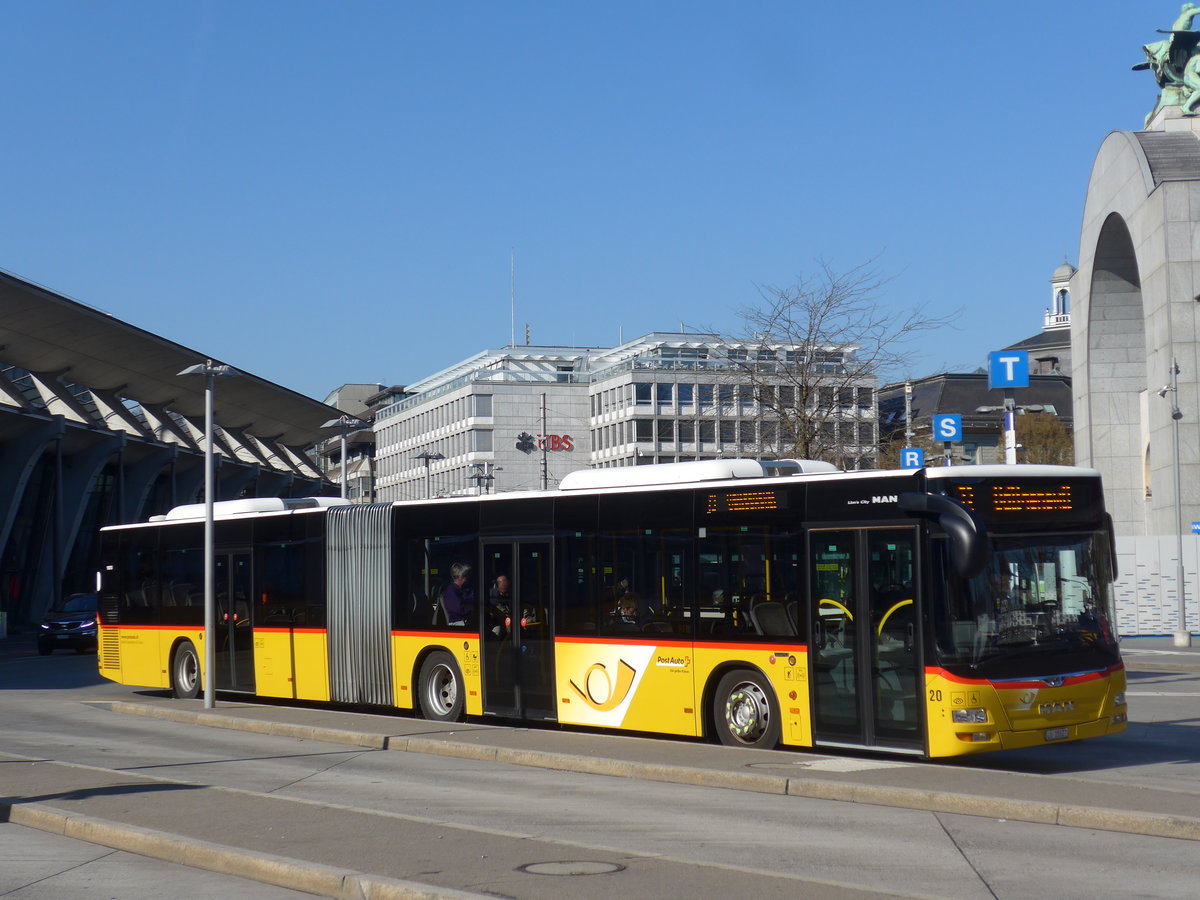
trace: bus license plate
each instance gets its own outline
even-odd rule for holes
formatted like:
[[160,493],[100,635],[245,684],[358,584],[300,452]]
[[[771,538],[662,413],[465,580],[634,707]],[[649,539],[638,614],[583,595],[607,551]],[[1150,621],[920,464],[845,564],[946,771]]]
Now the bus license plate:
[[1045,741],[1054,741],[1066,739],[1069,735],[1069,727],[1059,727],[1045,730]]

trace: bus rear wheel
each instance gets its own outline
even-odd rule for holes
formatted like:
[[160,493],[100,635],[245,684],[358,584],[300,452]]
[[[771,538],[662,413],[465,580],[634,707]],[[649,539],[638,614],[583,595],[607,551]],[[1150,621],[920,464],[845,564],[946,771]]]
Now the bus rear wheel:
[[422,716],[427,720],[452,722],[462,720],[465,700],[465,693],[462,676],[453,655],[439,650],[429,655],[422,665],[418,682],[418,701]]
[[171,681],[174,697],[181,699],[194,699],[199,695],[201,687],[200,668],[198,655],[193,644],[188,641],[183,641],[175,651],[171,666]]
[[772,749],[778,744],[781,736],[780,715],[770,686],[760,674],[749,670],[736,670],[727,673],[722,677],[715,692],[713,709],[715,726],[719,740],[723,745]]

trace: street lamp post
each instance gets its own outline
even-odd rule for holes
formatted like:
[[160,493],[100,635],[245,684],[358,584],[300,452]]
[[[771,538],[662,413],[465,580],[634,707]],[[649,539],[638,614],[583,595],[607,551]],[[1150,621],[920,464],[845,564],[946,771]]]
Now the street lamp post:
[[1172,357],[1170,373],[1170,382],[1159,391],[1160,397],[1165,397],[1168,392],[1172,394],[1172,408],[1174,456],[1173,465],[1174,487],[1174,513],[1177,536],[1177,579],[1178,627],[1174,635],[1174,646],[1182,648],[1191,647],[1191,636],[1186,624],[1186,602],[1183,551],[1183,526],[1181,488],[1180,423],[1183,416],[1178,399],[1178,380],[1179,368],[1176,357]]
[[214,394],[214,378],[219,377],[232,377],[239,374],[235,369],[208,359],[205,364],[196,364],[182,371],[178,375],[205,375],[205,434],[204,479],[205,501],[204,546],[204,670],[202,675],[205,710],[215,706],[215,667],[215,547],[214,524],[215,469],[213,400]]
[[343,415],[338,418],[327,421],[320,427],[325,428],[340,427],[340,497],[345,500],[348,496],[347,475],[347,440],[348,430],[353,427],[365,427],[368,423],[349,415]]
[[430,499],[432,495],[431,490],[431,471],[430,467],[432,461],[445,459],[444,455],[435,451],[423,451],[422,453],[416,454],[413,458],[424,460],[425,470],[425,498]]
[[495,466],[489,462],[472,464],[475,472],[467,478],[475,483],[477,494],[481,495],[491,493],[491,487],[495,480],[495,472],[503,471],[503,467]]

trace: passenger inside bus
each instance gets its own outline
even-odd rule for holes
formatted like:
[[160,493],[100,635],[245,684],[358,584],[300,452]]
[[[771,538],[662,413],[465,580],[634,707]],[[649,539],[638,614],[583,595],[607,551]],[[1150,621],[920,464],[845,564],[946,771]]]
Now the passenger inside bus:
[[493,585],[489,591],[488,616],[489,614],[488,631],[494,637],[502,637],[511,625],[511,610],[512,606],[510,580],[506,574],[499,574],[495,579]]
[[464,626],[474,617],[476,610],[476,599],[474,589],[467,585],[472,571],[469,565],[462,563],[454,563],[451,567],[450,582],[442,592],[442,602],[448,625],[455,626]]
[[633,592],[626,592],[617,602],[616,608],[612,612],[611,628],[615,631],[637,631],[641,629],[640,605],[638,595]]

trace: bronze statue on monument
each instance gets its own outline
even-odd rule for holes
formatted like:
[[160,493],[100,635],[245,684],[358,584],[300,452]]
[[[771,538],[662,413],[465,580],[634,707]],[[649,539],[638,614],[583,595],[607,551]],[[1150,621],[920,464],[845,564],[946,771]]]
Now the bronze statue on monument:
[[1200,7],[1192,3],[1184,3],[1179,15],[1168,31],[1159,30],[1159,34],[1170,34],[1169,38],[1142,46],[1147,59],[1133,66],[1134,70],[1151,70],[1161,90],[1155,106],[1146,119],[1147,126],[1163,107],[1178,106],[1186,117],[1196,115],[1200,106],[1200,31],[1192,31],[1193,20],[1200,15]]

